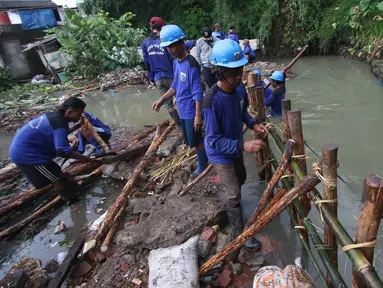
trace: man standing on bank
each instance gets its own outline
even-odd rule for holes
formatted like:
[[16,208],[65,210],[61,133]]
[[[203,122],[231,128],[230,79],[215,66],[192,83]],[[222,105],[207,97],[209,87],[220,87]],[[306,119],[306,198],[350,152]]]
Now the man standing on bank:
[[222,41],[216,37],[212,35],[212,30],[208,27],[203,27],[202,32],[203,36],[197,40],[196,45],[196,59],[201,66],[202,64],[204,79],[205,82],[209,88],[213,86],[217,81],[216,76],[212,72],[212,65],[210,60],[212,49],[216,42]]
[[182,30],[176,25],[165,25],[161,31],[160,35],[162,47],[166,47],[171,55],[176,59],[173,64],[174,72],[174,79],[170,89],[158,100],[151,105],[153,110],[158,111],[163,104],[169,99],[176,95],[176,99],[180,114],[182,131],[184,135],[186,144],[190,147],[196,147],[198,165],[197,169],[192,173],[191,178],[195,178],[199,175],[206,169],[208,161],[203,143],[202,128],[203,123],[202,116],[202,101],[203,97],[202,84],[200,74],[200,67],[196,59],[186,52],[184,40],[185,36]]
[[[209,161],[214,165],[223,187],[223,191],[219,198],[225,203],[227,216],[230,224],[234,227],[234,237],[238,236],[242,231],[244,226],[240,204],[241,196],[241,186],[245,183],[246,177],[246,169],[244,165],[243,151],[253,154],[265,148],[265,143],[261,140],[255,140],[243,141],[243,123],[263,137],[267,137],[268,132],[266,128],[251,117],[247,111],[248,103],[248,99],[246,89],[242,83],[243,67],[248,61],[245,56],[238,43],[230,39],[226,39],[216,43],[212,51],[211,62],[215,67],[218,82],[213,87],[209,89],[204,99],[203,107],[205,123],[205,146]],[[254,238],[253,240],[246,242],[245,246],[254,249],[260,249],[261,243]]]
[[[160,32],[164,24],[164,20],[158,17],[153,17],[150,21],[150,27],[152,31],[151,35],[143,41],[142,48],[143,56],[149,80],[158,87],[161,95],[165,94],[170,88],[173,81],[174,74],[173,71],[173,64],[174,58],[171,56],[166,48],[161,47]],[[176,124],[178,129],[181,129],[181,124],[178,112],[174,107],[173,101],[173,97],[171,97],[163,104]]]

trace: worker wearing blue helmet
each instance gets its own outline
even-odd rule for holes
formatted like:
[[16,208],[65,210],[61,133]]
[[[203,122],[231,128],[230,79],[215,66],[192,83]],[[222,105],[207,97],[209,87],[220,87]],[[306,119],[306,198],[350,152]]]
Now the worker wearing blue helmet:
[[[225,203],[227,216],[230,223],[234,228],[234,236],[239,235],[243,229],[243,224],[240,201],[241,199],[241,187],[244,183],[246,179],[246,169],[244,165],[243,151],[253,154],[266,147],[263,140],[254,140],[244,141],[242,129],[244,123],[250,128],[264,137],[266,137],[268,133],[267,129],[250,116],[247,110],[248,104],[248,98],[246,89],[242,82],[243,67],[248,61],[237,42],[227,39],[217,42],[213,48],[211,58],[211,62],[214,66],[218,82],[209,89],[204,99],[205,139],[205,147],[209,160],[215,167],[223,187],[223,191],[220,195],[220,199]],[[260,248],[260,243],[256,239],[246,243],[246,247]]]
[[[258,81],[257,86],[260,86],[265,87],[266,85],[262,78],[262,74],[260,70],[256,69],[257,70],[254,70],[250,73],[257,74]],[[270,100],[272,96],[272,89],[268,87],[264,90],[264,101],[265,103],[269,101],[271,101]]]
[[264,102],[265,106],[269,108],[270,114],[272,116],[276,116],[278,117],[282,115],[282,101],[285,97],[286,89],[284,84],[285,78],[283,72],[279,71],[274,71],[269,79],[271,80],[271,84],[274,89],[273,90],[271,94],[269,93],[264,95]]
[[186,142],[189,147],[195,147],[197,155],[198,165],[197,169],[192,173],[191,177],[195,178],[207,168],[208,161],[204,147],[202,132],[202,103],[203,95],[201,78],[200,73],[200,66],[195,58],[185,51],[185,45],[184,40],[185,36],[182,30],[176,25],[165,25],[160,32],[161,44],[162,47],[166,47],[171,55],[176,59],[173,64],[174,74],[173,82],[170,89],[158,100],[152,104],[153,110],[158,111],[163,104],[169,99],[175,95],[180,115],[182,129]]

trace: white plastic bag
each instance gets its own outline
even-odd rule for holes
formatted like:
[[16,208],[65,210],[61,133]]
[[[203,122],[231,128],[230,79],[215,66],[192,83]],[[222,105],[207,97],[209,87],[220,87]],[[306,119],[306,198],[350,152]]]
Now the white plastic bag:
[[199,239],[198,235],[191,238],[186,242],[180,245],[166,248],[161,248],[151,251],[148,259],[149,265],[149,288],[199,288],[198,254],[197,250]]

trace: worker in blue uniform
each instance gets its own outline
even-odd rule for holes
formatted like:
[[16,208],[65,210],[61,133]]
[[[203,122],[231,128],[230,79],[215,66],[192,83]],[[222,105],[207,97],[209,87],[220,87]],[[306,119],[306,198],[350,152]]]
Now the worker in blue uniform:
[[80,160],[84,162],[95,162],[100,163],[101,161],[80,154],[74,151],[70,145],[68,139],[68,135],[81,127],[81,122],[69,128],[68,122],[79,122],[86,106],[82,100],[74,97],[70,97],[64,101],[57,111],[44,114],[33,119],[22,127],[16,134],[10,146],[10,158],[24,174],[36,189],[40,189],[50,184],[53,184],[53,188],[68,204],[78,197],[76,193],[81,191],[81,187],[67,174],[63,173],[59,165],[52,160],[58,156]]
[[239,43],[239,37],[236,31],[236,30],[235,26],[231,25],[233,26],[230,26],[229,32],[227,33],[226,38],[227,39],[233,40],[238,43]]
[[[162,95],[168,91],[173,81],[173,64],[174,58],[169,53],[167,49],[161,46],[160,33],[161,30],[164,25],[164,20],[158,17],[153,17],[150,21],[151,35],[143,41],[142,46],[143,57],[149,80],[157,87]],[[181,129],[181,124],[178,112],[174,107],[173,98],[169,98],[163,105],[167,110],[171,117],[176,123],[177,127]]]
[[243,42],[244,47],[243,50],[245,56],[249,61],[249,62],[254,60],[256,59],[256,55],[252,48],[251,49],[250,43],[248,39],[244,39]]
[[206,169],[208,162],[203,142],[202,129],[202,101],[203,97],[202,84],[200,72],[200,67],[196,59],[185,51],[184,40],[185,36],[182,30],[176,25],[165,25],[161,31],[160,35],[162,47],[166,47],[171,55],[176,59],[173,64],[174,76],[173,82],[170,89],[158,100],[152,104],[153,110],[158,111],[163,104],[169,99],[175,95],[180,114],[182,131],[184,135],[186,144],[190,147],[195,147],[196,149],[198,166],[196,170],[192,173],[191,177],[195,178],[199,175]]
[[286,89],[285,84],[284,86],[285,77],[282,71],[274,71],[269,79],[271,80],[271,85],[273,89],[271,94],[267,93],[267,96],[265,92],[264,102],[265,106],[270,109],[269,110],[270,116],[275,116],[280,117],[282,114],[282,101],[285,97]]
[[[213,164],[217,172],[223,187],[223,190],[220,196],[226,207],[226,212],[229,222],[234,227],[234,236],[238,236],[242,231],[244,226],[240,204],[241,196],[241,186],[245,183],[246,177],[246,169],[244,165],[243,151],[253,154],[265,148],[265,144],[263,140],[252,140],[244,141],[243,136],[243,123],[263,137],[267,137],[268,132],[266,128],[250,116],[247,110],[248,106],[248,96],[245,87],[242,82],[243,68],[248,61],[238,43],[230,39],[226,39],[217,42],[212,51],[211,62],[215,67],[216,73],[218,78],[218,82],[208,90],[204,98],[203,107],[205,123],[205,146],[209,161]],[[246,246],[250,248],[259,249],[261,244],[258,240],[254,239],[247,242]]]
[[214,26],[214,33],[213,31],[212,35],[220,39],[221,40],[225,39],[225,35],[223,31],[220,29],[220,25],[219,23],[215,23]]

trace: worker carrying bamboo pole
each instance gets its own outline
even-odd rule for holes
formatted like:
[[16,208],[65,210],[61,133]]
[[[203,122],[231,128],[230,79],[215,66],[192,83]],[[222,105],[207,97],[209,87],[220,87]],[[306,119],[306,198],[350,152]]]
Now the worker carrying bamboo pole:
[[[229,222],[233,227],[233,236],[237,237],[242,232],[244,223],[247,219],[242,220],[242,213],[240,205],[241,193],[241,187],[244,183],[246,179],[246,169],[244,165],[243,151],[253,154],[265,148],[265,143],[261,140],[257,140],[243,141],[242,127],[244,122],[251,129],[265,137],[267,136],[268,130],[249,115],[247,110],[248,104],[248,98],[246,89],[242,83],[243,66],[249,62],[245,57],[238,43],[232,40],[226,39],[216,43],[212,51],[211,62],[215,67],[215,71],[219,81],[213,87],[209,89],[204,99],[205,139],[205,144],[206,150],[209,160],[214,166],[218,174],[224,190],[220,194],[220,198],[225,204],[226,208],[226,212]],[[247,242],[245,246],[249,248],[260,249],[261,243],[254,238],[253,240]]]
[[[86,125],[80,125],[82,126],[74,137],[69,137],[69,140],[72,145],[72,147],[76,148],[78,153],[82,154],[85,152],[85,148],[86,144],[90,144],[96,149],[93,153],[94,157],[99,157],[106,153],[105,152],[93,133]],[[85,111],[84,111],[83,115],[88,119],[90,123],[94,128],[98,135],[105,143],[105,144],[109,146],[109,142],[108,142],[112,135],[110,128],[94,115]],[[73,96],[66,94],[60,98],[59,102],[59,106],[63,104],[65,100]],[[82,119],[80,121],[82,124]]]
[[[164,20],[158,17],[152,17],[150,20],[150,28],[152,32],[150,36],[143,41],[142,46],[143,57],[147,73],[149,79],[158,89],[163,96],[171,87],[174,75],[173,68],[173,63],[174,59],[170,54],[166,48],[161,46],[160,33],[164,24]],[[178,129],[181,129],[181,124],[179,115],[173,104],[173,97],[171,97],[163,103],[169,114],[176,124]]]
[[47,113],[33,119],[22,127],[16,134],[10,147],[10,158],[24,174],[36,189],[40,189],[52,183],[55,191],[69,204],[77,198],[77,194],[81,192],[82,187],[67,174],[63,173],[59,165],[52,160],[58,156],[66,158],[77,159],[86,162],[94,162],[101,163],[101,161],[80,154],[75,152],[70,145],[68,139],[69,134],[82,126],[78,123],[69,129],[68,122],[79,122],[86,106],[82,100],[74,97],[70,97],[54,112]]
[[175,95],[180,114],[182,130],[184,135],[186,144],[190,147],[195,147],[197,156],[198,168],[191,174],[191,178],[197,178],[207,167],[208,161],[203,143],[202,128],[203,123],[202,116],[202,101],[203,97],[202,84],[200,73],[200,67],[196,59],[185,51],[185,45],[184,40],[185,36],[182,30],[176,25],[165,25],[160,33],[161,46],[166,47],[171,55],[176,59],[174,62],[174,78],[171,87],[160,99],[153,103],[152,110],[159,111],[160,107]]

